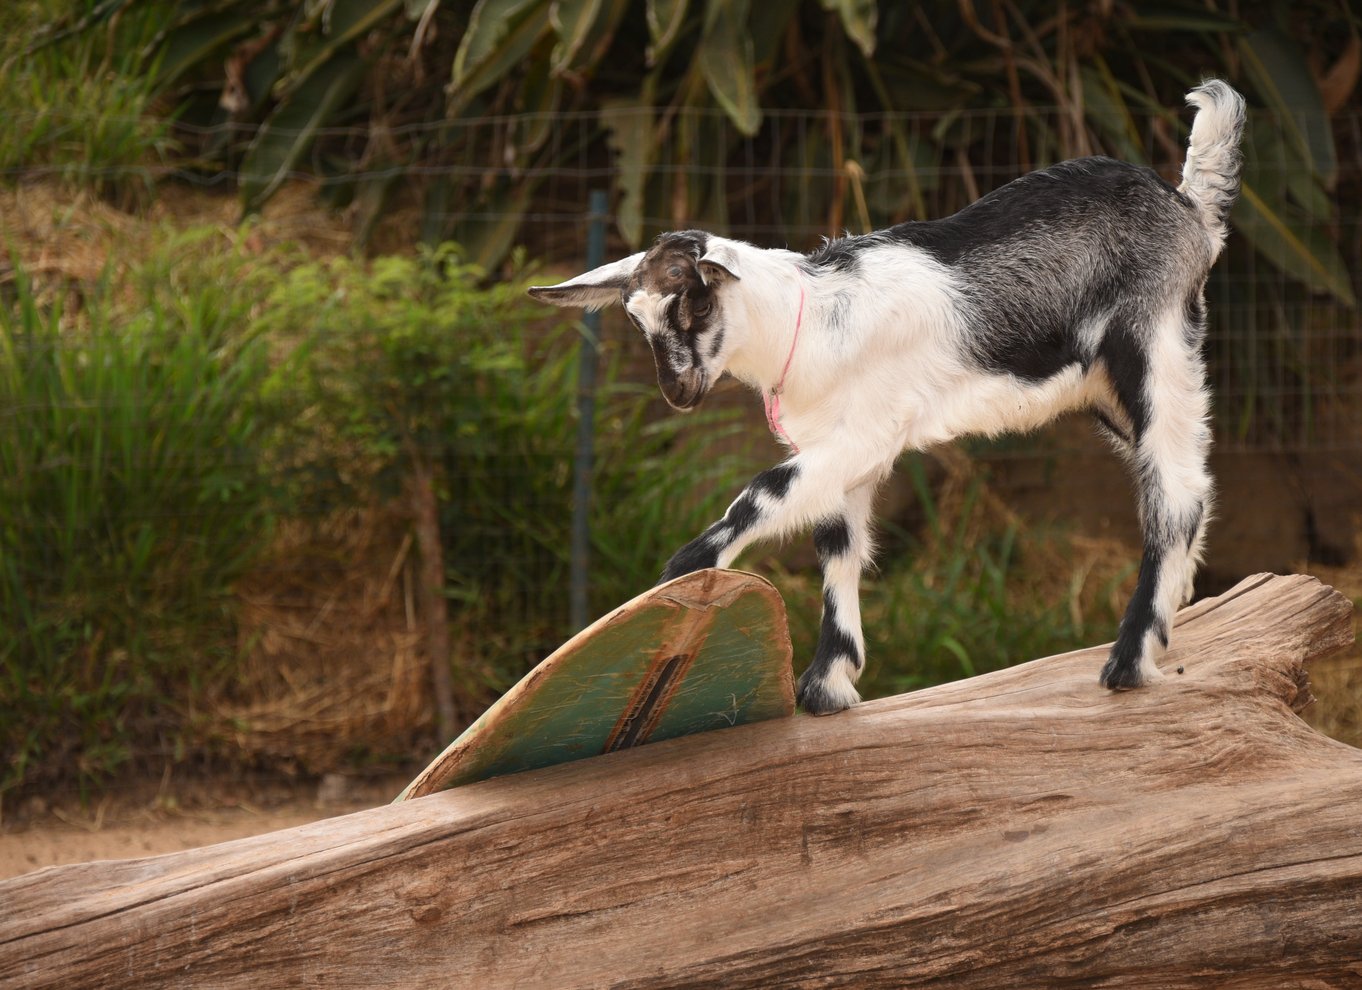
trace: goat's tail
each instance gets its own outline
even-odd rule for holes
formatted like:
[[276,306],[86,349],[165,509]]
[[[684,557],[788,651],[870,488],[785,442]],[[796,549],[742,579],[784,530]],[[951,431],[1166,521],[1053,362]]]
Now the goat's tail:
[[1217,256],[1227,236],[1227,222],[1230,211],[1239,193],[1242,158],[1240,147],[1246,120],[1245,99],[1224,81],[1211,79],[1204,82],[1187,95],[1187,102],[1199,108],[1193,123],[1179,191],[1188,196],[1200,211],[1203,223],[1213,242],[1213,251]]

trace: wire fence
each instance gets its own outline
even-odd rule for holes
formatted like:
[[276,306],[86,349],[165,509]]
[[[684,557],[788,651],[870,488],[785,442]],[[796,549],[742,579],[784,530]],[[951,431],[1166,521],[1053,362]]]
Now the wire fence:
[[[17,186],[47,177],[106,180],[138,188],[143,199],[186,185],[225,197],[250,183],[294,183],[334,204],[352,230],[387,231],[383,245],[456,240],[495,271],[515,244],[550,270],[571,273],[585,268],[592,193],[608,191],[606,258],[636,250],[661,231],[696,226],[763,245],[810,250],[824,237],[949,214],[1028,170],[1062,158],[1060,146],[1142,160],[1175,181],[1186,141],[1177,114],[1153,115],[1094,134],[1056,110],[849,116],[768,109],[757,135],[739,135],[721,113],[692,110],[666,120],[649,110],[516,115],[387,129],[377,122],[275,138],[307,137],[307,152],[274,177],[241,170],[258,128],[226,121],[207,128],[154,119],[108,120],[152,133],[165,155],[122,163],[54,159],[17,164],[0,177]],[[581,442],[576,374],[538,369],[497,386],[492,398],[474,373],[444,395],[470,404],[441,412],[447,436],[416,449],[439,465],[453,655],[471,705],[543,655],[583,622],[651,584],[670,551],[708,522],[702,496],[727,504],[745,468],[779,456],[752,399],[734,388],[713,396],[720,408],[742,404],[741,425],[657,432],[671,417],[651,386],[651,358],[617,310],[604,312],[600,335],[621,364],[614,382],[637,382],[651,403],[601,402],[595,451]],[[48,661],[96,670],[137,656],[202,656],[206,639],[165,640],[142,621],[184,607],[184,628],[206,626],[197,604],[168,594],[187,586],[166,549],[179,540],[220,548],[227,562],[263,529],[255,515],[230,521],[228,509],[280,457],[225,413],[222,426],[205,426],[199,395],[177,392],[190,378],[151,376],[122,408],[108,393],[63,399],[46,449],[31,444],[45,402],[20,381],[0,411],[0,442],[35,458],[0,484],[33,486],[29,516],[0,527],[4,540],[26,532],[31,550],[0,546],[0,575],[28,609],[0,635],[0,655],[17,656],[48,635]],[[319,768],[346,746],[373,751],[414,730],[428,697],[418,653],[426,648],[408,518],[332,503],[280,524],[245,575],[234,571],[198,596],[235,595],[237,644],[208,644],[247,657],[216,710],[244,750],[267,760],[279,737]],[[1257,141],[1248,150],[1249,189],[1275,212],[1276,228],[1241,200],[1237,232],[1208,284],[1210,360],[1219,451],[1321,453],[1353,459],[1362,443],[1362,340],[1352,296],[1362,267],[1362,114],[1351,112],[1332,121],[1336,162],[1326,184],[1315,183],[1277,143]],[[1050,457],[1073,432],[999,440],[970,450],[996,460]],[[121,460],[94,426],[88,450],[74,445],[75,423],[99,409],[120,417]],[[359,335],[333,293],[317,303],[340,306],[328,328],[344,335],[334,361],[351,345],[373,354],[380,334]],[[88,512],[89,534],[70,527],[49,540],[57,506]],[[179,410],[171,428],[140,425],[141,407]],[[80,128],[82,120],[48,114],[4,125]],[[169,328],[160,351],[127,375],[167,366],[176,335]],[[414,374],[463,360],[453,349],[406,365]],[[570,528],[589,468],[595,508]],[[77,361],[52,376],[55,389],[90,369]],[[0,299],[9,306],[16,286],[0,260]],[[39,681],[16,676],[10,687],[17,698]],[[591,568],[566,551],[591,543]],[[86,489],[104,505],[65,505]],[[248,319],[256,302],[247,298],[227,314]],[[72,560],[88,548],[85,576]],[[565,402],[540,402],[550,386]],[[220,358],[210,346],[201,368]]]

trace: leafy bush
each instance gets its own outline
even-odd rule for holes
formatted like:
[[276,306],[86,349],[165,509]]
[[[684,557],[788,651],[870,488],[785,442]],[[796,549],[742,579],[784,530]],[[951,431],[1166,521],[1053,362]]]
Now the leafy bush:
[[[568,552],[580,339],[536,323],[542,312],[527,305],[520,277],[483,285],[480,272],[449,245],[410,257],[383,257],[368,264],[340,257],[301,266],[282,279],[266,307],[276,340],[289,336],[304,355],[288,383],[294,408],[293,447],[286,457],[298,500],[317,509],[371,499],[409,498],[413,473],[435,477],[448,600],[462,667],[490,667],[503,685],[568,637]],[[735,487],[733,460],[706,455],[706,446],[724,435],[723,417],[708,416],[710,429],[680,430],[680,420],[649,421],[656,391],[618,383],[616,361],[609,359],[599,391],[591,531],[594,556],[590,601],[600,613],[652,586],[669,553],[700,529]]]
[[41,304],[22,265],[16,263],[14,295],[0,306],[0,747],[5,755],[0,790],[40,774],[77,775],[84,782],[116,768],[148,748],[166,750],[233,653],[229,589],[268,533],[269,483],[262,466],[269,419],[259,395],[271,368],[264,339],[243,331],[251,305],[250,276],[234,259],[213,277],[194,261],[193,242],[180,239],[150,261],[117,292],[111,282],[86,288],[80,313],[67,316],[59,303]]

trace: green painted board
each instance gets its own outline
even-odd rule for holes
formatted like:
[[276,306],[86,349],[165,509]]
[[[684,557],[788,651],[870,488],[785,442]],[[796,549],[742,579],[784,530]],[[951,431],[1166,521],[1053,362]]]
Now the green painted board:
[[397,801],[500,775],[559,764],[645,743],[793,714],[794,702],[790,641],[783,602],[775,588],[762,578],[739,571],[712,569],[689,574],[657,587],[608,614],[572,638],[517,683],[407,786]]

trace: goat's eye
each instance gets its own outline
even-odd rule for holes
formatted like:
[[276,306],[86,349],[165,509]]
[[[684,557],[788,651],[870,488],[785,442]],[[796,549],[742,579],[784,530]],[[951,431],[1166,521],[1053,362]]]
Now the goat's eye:
[[673,265],[667,269],[667,276],[674,279],[681,277],[682,273],[681,267]]

